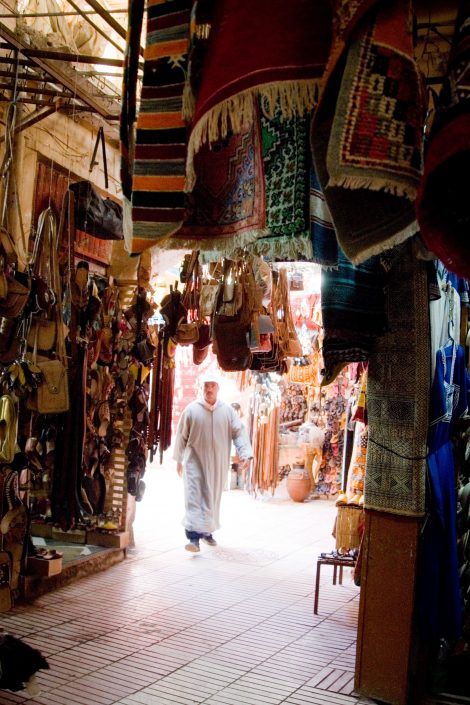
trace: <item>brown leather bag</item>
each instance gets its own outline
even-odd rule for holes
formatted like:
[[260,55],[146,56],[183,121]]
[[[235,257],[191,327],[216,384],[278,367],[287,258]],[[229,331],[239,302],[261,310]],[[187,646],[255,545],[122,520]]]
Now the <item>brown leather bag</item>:
[[54,414],[67,412],[69,409],[69,390],[67,370],[60,359],[35,362],[40,369],[43,376],[43,380],[37,390],[37,409],[40,414]]
[[248,342],[249,326],[237,318],[219,315],[215,318],[214,325],[214,340],[213,349],[216,354],[219,366],[225,371],[241,371],[249,368],[252,361],[252,354],[250,350]]
[[30,295],[30,291],[29,287],[21,283],[18,279],[21,275],[24,279],[24,275],[18,273],[14,276],[8,275],[6,277],[8,287],[8,291],[5,299],[0,302],[0,317],[9,318],[16,318],[20,316],[25,307]]

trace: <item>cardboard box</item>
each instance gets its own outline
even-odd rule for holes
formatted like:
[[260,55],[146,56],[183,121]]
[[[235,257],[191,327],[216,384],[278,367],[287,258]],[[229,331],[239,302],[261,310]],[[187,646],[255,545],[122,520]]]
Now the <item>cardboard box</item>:
[[59,574],[62,570],[62,557],[46,559],[33,556],[28,558],[27,565],[29,572],[45,577]]
[[95,530],[87,532],[87,543],[91,545],[96,545],[111,548],[126,548],[129,544],[129,532],[120,532],[110,533]]

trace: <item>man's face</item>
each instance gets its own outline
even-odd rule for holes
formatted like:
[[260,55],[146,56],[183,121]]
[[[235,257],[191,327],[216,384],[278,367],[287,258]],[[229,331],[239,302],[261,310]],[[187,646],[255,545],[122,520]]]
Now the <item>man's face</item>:
[[203,392],[204,398],[207,403],[211,405],[215,404],[217,400],[217,396],[219,388],[218,384],[215,382],[204,382]]

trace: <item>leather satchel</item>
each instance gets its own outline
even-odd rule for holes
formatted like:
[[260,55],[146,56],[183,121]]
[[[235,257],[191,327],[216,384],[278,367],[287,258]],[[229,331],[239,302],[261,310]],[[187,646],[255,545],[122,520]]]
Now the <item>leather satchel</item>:
[[0,317],[9,318],[16,318],[20,316],[30,296],[30,291],[29,287],[23,284],[15,277],[8,275],[6,277],[8,288],[7,296],[0,303]]
[[231,317],[217,316],[214,323],[214,342],[213,349],[216,354],[218,363],[222,370],[227,371],[241,371],[249,368],[253,357],[248,344],[248,339],[249,327],[237,319]]
[[69,409],[69,394],[67,370],[60,359],[36,362],[43,376],[43,380],[37,390],[37,409],[39,413],[46,414],[55,414],[67,412]]
[[176,342],[181,345],[186,346],[193,344],[197,342],[199,338],[199,326],[197,321],[193,321],[186,323],[180,323],[177,328],[175,338]]
[[124,240],[123,225],[123,213],[122,206],[110,199],[102,198],[93,187],[89,181],[80,181],[69,186],[74,195],[74,216],[76,228],[96,238],[106,240]]
[[54,347],[56,342],[57,328],[57,322],[54,320],[50,320],[38,318],[33,318],[27,337],[27,342],[29,347],[33,349],[36,345],[37,350],[44,352],[50,352]]
[[220,289],[220,285],[217,283],[208,283],[202,285],[199,296],[199,317],[204,318],[213,315],[216,308],[217,300]]

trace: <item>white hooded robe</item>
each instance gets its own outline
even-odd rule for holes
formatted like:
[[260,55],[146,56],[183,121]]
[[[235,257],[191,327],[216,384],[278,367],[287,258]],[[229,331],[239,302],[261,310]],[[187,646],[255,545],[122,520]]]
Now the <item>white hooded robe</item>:
[[184,465],[183,475],[185,502],[185,515],[182,523],[187,530],[202,533],[211,533],[219,527],[220,506],[222,493],[230,465],[231,444],[232,440],[241,460],[252,458],[252,448],[244,426],[234,409],[226,403],[218,401],[212,411],[200,400],[196,400],[187,406],[180,417],[175,438],[173,458]]

